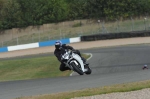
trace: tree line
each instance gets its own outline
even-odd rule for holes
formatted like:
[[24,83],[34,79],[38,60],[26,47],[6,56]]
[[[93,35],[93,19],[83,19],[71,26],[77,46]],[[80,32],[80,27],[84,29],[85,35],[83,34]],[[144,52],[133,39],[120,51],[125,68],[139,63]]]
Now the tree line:
[[134,17],[145,16],[150,14],[150,0],[0,0],[0,30],[15,28],[26,27],[32,25],[40,25],[48,23],[55,23],[63,21],[79,19],[104,19],[110,21],[116,19],[122,18],[125,19],[130,17]]

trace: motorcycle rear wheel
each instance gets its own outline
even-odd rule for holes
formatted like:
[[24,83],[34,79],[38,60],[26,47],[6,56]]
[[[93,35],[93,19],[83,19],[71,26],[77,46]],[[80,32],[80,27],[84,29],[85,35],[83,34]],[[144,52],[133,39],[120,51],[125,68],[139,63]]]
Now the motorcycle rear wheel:
[[92,71],[90,67],[88,65],[87,68],[88,70],[84,73],[88,75],[92,73]]

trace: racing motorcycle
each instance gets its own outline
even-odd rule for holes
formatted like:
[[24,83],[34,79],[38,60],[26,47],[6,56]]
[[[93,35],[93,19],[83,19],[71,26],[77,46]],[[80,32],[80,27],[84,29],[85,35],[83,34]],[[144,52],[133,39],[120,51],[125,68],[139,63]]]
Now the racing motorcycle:
[[92,70],[90,69],[89,65],[84,66],[84,64],[81,58],[78,54],[71,50],[66,50],[64,54],[61,55],[61,59],[65,65],[75,72],[76,72],[81,75],[87,74],[91,74]]

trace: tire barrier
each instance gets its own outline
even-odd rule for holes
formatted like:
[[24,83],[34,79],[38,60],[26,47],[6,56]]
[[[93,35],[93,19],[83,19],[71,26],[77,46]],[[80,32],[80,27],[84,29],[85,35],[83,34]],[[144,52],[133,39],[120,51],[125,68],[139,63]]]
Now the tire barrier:
[[150,36],[150,31],[134,31],[130,32],[127,32],[113,33],[100,34],[90,35],[85,36],[81,36],[81,41],[90,41],[103,40],[112,39],[125,38],[140,37],[146,37]]

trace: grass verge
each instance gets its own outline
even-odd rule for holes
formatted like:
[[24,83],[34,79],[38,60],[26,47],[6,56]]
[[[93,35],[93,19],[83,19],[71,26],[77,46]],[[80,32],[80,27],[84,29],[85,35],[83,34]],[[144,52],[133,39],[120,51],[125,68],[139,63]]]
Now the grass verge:
[[[25,59],[8,60],[2,61],[0,63],[0,81],[4,81],[21,80],[31,79],[46,78],[62,76],[69,76],[72,71],[67,71],[63,72],[59,71],[59,69],[60,61],[59,63],[55,56],[48,56],[46,57],[31,58]],[[83,55],[83,57],[87,58],[90,56],[88,55]]]

